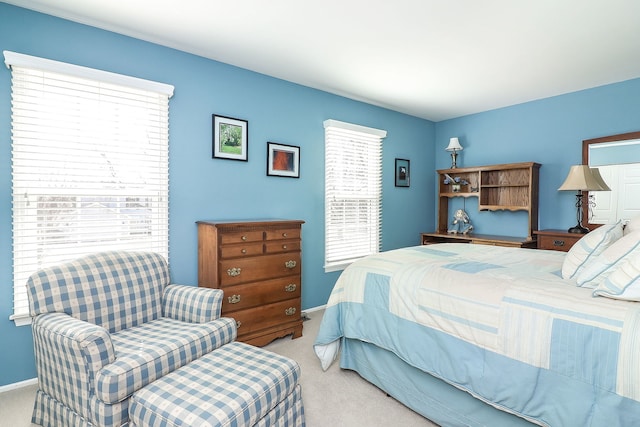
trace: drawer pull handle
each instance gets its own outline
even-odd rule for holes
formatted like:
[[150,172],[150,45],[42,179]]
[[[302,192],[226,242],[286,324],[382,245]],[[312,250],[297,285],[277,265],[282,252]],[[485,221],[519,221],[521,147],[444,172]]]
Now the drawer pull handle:
[[282,245],[282,248],[286,250],[287,249],[287,245]]
[[282,233],[282,236],[286,238],[287,237],[288,237],[287,233],[285,232],[286,233]]
[[241,295],[237,295],[235,294],[233,295],[228,297],[228,302],[231,304],[235,304],[240,302],[241,300]]
[[241,238],[242,241],[246,241],[247,240],[247,236],[245,235],[244,234]]
[[285,262],[285,267],[289,269],[291,269],[295,268],[297,264],[296,261],[292,260],[288,260],[290,261]]
[[297,286],[297,285],[292,283],[285,286],[285,291],[288,292],[294,292],[296,290]]
[[556,246],[564,246],[565,243],[564,240],[554,240],[553,245]]
[[296,312],[296,308],[294,307],[290,307],[285,310],[285,314],[288,316],[291,316],[295,314]]
[[242,249],[241,252],[242,254],[246,254],[247,252],[247,250],[246,249]]
[[235,277],[240,275],[241,273],[241,268],[237,268],[235,267],[227,270],[227,274],[232,277]]
[[236,321],[236,327],[237,329],[241,327],[242,323],[241,321]]

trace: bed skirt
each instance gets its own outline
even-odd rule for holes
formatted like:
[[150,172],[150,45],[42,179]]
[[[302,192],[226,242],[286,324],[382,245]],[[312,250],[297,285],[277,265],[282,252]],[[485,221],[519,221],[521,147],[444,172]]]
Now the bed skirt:
[[343,338],[339,367],[355,371],[361,376],[416,412],[442,426],[451,427],[530,427],[535,425],[522,418],[500,410],[445,382],[407,364],[392,353],[374,345],[357,340]]

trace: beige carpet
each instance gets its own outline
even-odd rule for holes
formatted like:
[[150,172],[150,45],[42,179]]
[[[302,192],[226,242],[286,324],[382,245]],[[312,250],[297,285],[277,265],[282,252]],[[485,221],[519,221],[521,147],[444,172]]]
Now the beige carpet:
[[[301,365],[301,380],[307,427],[376,427],[380,426],[431,427],[435,425],[396,401],[374,386],[364,380],[355,372],[341,370],[336,362],[324,373],[321,368],[312,346],[315,339],[323,311],[308,313],[309,320],[304,323],[303,337],[293,340],[289,337],[277,340],[265,347],[269,350],[293,358]],[[32,386],[0,394],[0,427],[30,427],[30,418],[36,387]]]
[[353,371],[341,370],[336,362],[326,372],[322,371],[320,364],[313,350],[313,346],[324,310],[308,313],[309,320],[304,322],[303,337],[293,340],[289,338],[274,341],[265,348],[296,360],[301,366],[301,381],[307,427],[380,427],[384,426],[421,427],[432,427],[436,425],[409,409],[362,378]]

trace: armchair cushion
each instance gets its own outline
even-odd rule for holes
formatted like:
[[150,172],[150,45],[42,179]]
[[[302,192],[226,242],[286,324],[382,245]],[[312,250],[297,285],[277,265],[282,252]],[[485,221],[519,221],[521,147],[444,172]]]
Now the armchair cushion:
[[165,288],[163,296],[163,315],[166,317],[186,322],[201,323],[208,322],[217,319],[220,315],[222,304],[223,292],[220,290],[215,290],[190,286],[174,285],[170,285]]
[[97,398],[106,403],[116,403],[128,398],[132,393],[157,379],[227,343],[234,341],[236,337],[235,321],[230,318],[223,318],[210,322],[198,324],[183,322],[167,318],[162,318],[137,327],[120,331],[111,335],[116,353],[116,360],[102,369],[97,374],[95,391]]
[[71,316],[103,327],[112,332],[136,326],[158,318],[162,315],[162,297],[164,288],[169,284],[169,272],[167,263],[159,253],[111,251],[88,255],[60,265],[42,269],[32,275],[27,282],[31,316],[54,312],[63,312]]

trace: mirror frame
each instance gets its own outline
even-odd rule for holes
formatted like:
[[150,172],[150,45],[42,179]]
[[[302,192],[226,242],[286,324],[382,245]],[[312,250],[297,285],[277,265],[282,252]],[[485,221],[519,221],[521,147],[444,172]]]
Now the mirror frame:
[[[640,139],[640,130],[635,132],[631,132],[585,140],[583,140],[582,147],[582,165],[589,165],[589,146],[593,144],[629,140],[636,139]],[[591,224],[589,221],[589,204],[584,202],[582,207],[583,211],[583,225],[591,231],[597,228],[602,224]],[[584,191],[583,194],[583,200],[588,201],[588,192]]]

